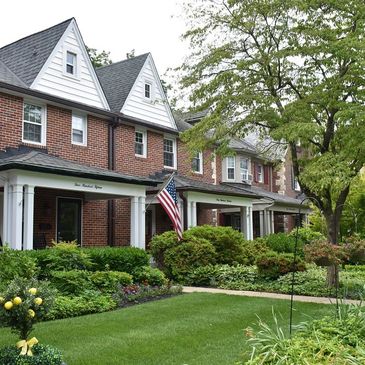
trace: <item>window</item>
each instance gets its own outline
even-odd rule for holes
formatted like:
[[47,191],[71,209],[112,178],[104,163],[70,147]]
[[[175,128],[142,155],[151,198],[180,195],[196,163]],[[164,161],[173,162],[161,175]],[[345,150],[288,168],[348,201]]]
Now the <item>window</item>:
[[147,148],[146,145],[146,133],[143,131],[136,131],[135,134],[135,155],[139,156],[146,157]]
[[249,160],[246,158],[241,158],[240,161],[240,172],[241,180],[244,181],[248,181],[249,179]]
[[263,183],[264,181],[264,172],[263,165],[259,164],[257,166],[257,182]]
[[295,175],[294,173],[294,169],[292,167],[292,189],[296,191],[301,191],[298,179]]
[[197,173],[202,173],[203,171],[203,166],[202,161],[203,163],[202,156],[202,152],[199,152],[193,157],[192,162],[192,170]]
[[66,73],[76,76],[76,67],[77,55],[74,53],[67,51],[66,58]]
[[83,145],[87,145],[87,126],[86,117],[84,116],[73,114],[72,117],[72,143],[74,144]]
[[164,138],[164,166],[166,167],[175,168],[175,147],[176,141],[173,139]]
[[230,156],[228,157],[227,158],[227,179],[230,180],[235,180],[235,157],[231,156]]
[[151,91],[152,85],[149,83],[145,83],[144,92],[144,94],[145,98],[150,99],[151,99]]
[[36,105],[29,103],[24,103],[23,112],[23,141],[32,143],[41,144],[45,144],[45,111],[42,106]]

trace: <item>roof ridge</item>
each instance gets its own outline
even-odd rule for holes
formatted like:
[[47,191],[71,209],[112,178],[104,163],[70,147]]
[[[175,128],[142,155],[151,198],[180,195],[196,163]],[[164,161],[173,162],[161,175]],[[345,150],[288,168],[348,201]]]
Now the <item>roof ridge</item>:
[[76,19],[73,17],[71,18],[70,18],[57,24],[42,30],[31,34],[21,38],[15,41],[0,47],[0,50],[2,50],[9,46],[13,45],[17,43],[40,33],[48,31],[53,28],[57,27],[68,22],[70,22]]
[[118,65],[119,64],[134,60],[137,58],[141,58],[150,54],[150,52],[146,52],[146,53],[136,56],[122,60],[116,62],[108,65],[104,65],[97,68],[96,67],[96,71],[109,67]]

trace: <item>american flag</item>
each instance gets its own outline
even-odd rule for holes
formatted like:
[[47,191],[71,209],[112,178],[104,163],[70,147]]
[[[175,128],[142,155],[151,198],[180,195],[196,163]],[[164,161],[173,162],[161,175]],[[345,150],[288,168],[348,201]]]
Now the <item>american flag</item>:
[[174,228],[178,236],[178,239],[181,240],[182,238],[182,228],[180,211],[178,206],[176,190],[175,183],[173,178],[171,178],[164,188],[158,193],[157,198],[168,215],[173,223]]

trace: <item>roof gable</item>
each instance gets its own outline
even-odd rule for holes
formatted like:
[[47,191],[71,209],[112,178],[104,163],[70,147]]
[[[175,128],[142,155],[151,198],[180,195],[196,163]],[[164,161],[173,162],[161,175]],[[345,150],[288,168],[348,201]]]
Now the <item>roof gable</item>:
[[[152,124],[153,124],[178,130],[167,99],[162,86],[161,81],[151,54],[149,54],[121,110],[123,114],[150,122]],[[146,84],[150,84],[151,88],[150,92],[151,98],[147,100],[144,96]]]
[[[92,65],[76,21],[73,18],[57,43],[45,63],[30,87],[37,90],[81,103],[109,110],[108,103],[94,69]],[[75,55],[75,75],[66,73],[66,59],[68,51]]]
[[120,112],[136,80],[148,56],[148,53],[138,56],[98,68],[96,69],[96,73],[99,79],[112,111],[116,112]]
[[0,48],[0,59],[7,67],[13,73],[27,86],[30,86],[39,73],[44,64],[47,60],[60,39],[73,19],[69,19],[52,27],[26,37]]

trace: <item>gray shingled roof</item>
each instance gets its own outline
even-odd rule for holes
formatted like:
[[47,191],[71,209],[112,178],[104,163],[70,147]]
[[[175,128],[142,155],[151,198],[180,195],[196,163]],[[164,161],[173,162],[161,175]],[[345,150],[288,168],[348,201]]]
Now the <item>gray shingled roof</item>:
[[27,87],[2,61],[0,61],[0,81],[3,82],[13,85],[23,87]]
[[282,194],[274,193],[255,186],[245,185],[238,183],[225,183],[224,185],[236,188],[236,189],[245,191],[250,191],[251,193],[256,195],[261,198],[268,198],[278,204],[291,205],[299,206],[302,200],[294,198]]
[[69,19],[52,27],[26,37],[0,48],[0,60],[25,84],[29,87],[37,76],[61,37],[72,20],[73,19]]
[[244,151],[255,154],[257,153],[257,151],[253,145],[244,139],[242,139],[232,138],[229,143],[229,147],[235,150]]
[[[185,177],[186,176],[175,175],[174,178],[176,188],[178,191],[181,190],[198,191],[213,194],[220,194],[247,197],[253,198],[257,198],[257,195],[250,190],[238,189],[233,186],[225,185],[222,184],[218,185],[211,184],[199,181]],[[162,186],[160,185],[157,189],[153,188],[148,188],[148,191],[152,192],[156,192]]]
[[148,178],[127,175],[113,171],[85,165],[53,156],[37,150],[32,150],[22,153],[15,153],[11,151],[7,153],[2,152],[0,156],[0,171],[2,171],[16,168],[19,169],[64,175],[90,178],[108,181],[112,181],[145,185],[155,186],[161,181]]
[[147,53],[138,56],[98,68],[97,67],[96,72],[109,104],[111,111],[119,113],[121,110],[143,66],[149,54]]

